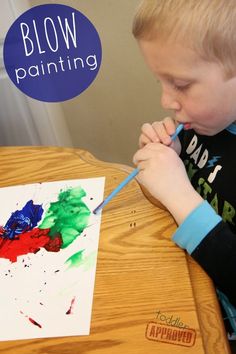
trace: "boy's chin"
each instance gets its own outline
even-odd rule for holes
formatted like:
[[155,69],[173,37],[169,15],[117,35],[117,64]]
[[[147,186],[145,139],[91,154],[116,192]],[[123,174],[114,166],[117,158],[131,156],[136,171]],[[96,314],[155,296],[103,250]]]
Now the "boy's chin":
[[221,131],[225,129],[221,129],[217,130],[203,129],[193,128],[194,131],[199,135],[210,136],[214,136],[221,132]]

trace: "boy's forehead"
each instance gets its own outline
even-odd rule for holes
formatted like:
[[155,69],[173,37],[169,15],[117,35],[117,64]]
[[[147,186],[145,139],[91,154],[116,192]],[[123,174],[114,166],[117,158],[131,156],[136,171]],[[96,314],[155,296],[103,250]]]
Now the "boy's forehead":
[[160,75],[171,76],[187,77],[192,76],[192,74],[196,73],[197,69],[204,61],[200,57],[195,51],[190,48],[179,43],[164,42],[159,40],[139,40],[139,44],[140,48],[145,60],[153,72]]

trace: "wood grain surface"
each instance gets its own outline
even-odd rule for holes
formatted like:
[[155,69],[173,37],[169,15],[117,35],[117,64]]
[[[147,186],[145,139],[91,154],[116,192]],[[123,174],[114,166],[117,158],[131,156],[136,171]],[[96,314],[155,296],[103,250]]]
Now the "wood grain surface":
[[[93,305],[90,335],[69,337],[0,342],[0,353],[9,354],[127,354],[149,354],[153,353],[168,354],[192,353],[201,354],[230,353],[214,289],[210,280],[197,264],[171,241],[171,237],[177,225],[167,211],[152,204],[143,194],[137,182],[133,180],[103,209],[102,218]],[[129,167],[99,161],[87,152],[75,149],[52,147],[0,147],[0,187],[29,183],[106,176],[105,195],[109,194],[128,174],[124,170],[130,171]],[[145,337],[146,329],[149,322],[157,322],[157,311],[167,317],[179,318],[182,323],[193,329],[196,334],[195,343],[190,347],[185,347],[177,342],[173,344],[150,340]],[[164,319],[158,322],[164,324]]]

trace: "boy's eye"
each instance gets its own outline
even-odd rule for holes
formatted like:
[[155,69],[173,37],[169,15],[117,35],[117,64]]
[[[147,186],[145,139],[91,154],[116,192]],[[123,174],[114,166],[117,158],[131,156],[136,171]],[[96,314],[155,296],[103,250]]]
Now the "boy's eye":
[[184,83],[180,84],[172,82],[172,85],[175,90],[180,91],[185,91],[190,87],[190,83]]

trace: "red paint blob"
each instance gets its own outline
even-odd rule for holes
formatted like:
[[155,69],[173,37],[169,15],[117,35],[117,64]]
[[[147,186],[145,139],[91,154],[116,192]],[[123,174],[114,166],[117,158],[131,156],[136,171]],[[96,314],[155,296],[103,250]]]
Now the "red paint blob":
[[40,328],[42,328],[42,326],[34,320],[32,318],[28,317],[29,321]]
[[75,302],[75,297],[71,300],[71,303],[70,307],[66,313],[66,315],[68,315],[72,314],[72,310]]
[[4,258],[8,259],[12,262],[17,262],[17,257],[21,255],[25,255],[29,253],[37,253],[40,249],[42,247],[51,252],[59,252],[62,240],[60,235],[51,240],[49,235],[50,229],[40,229],[36,228],[24,233],[18,235],[18,237],[12,240],[8,239],[0,238],[0,258]]
[[62,238],[60,234],[57,234],[55,238],[55,234],[53,239],[50,238],[49,242],[44,246],[45,249],[50,252],[59,252],[61,248],[62,244],[63,243]]
[[24,314],[24,317],[26,317],[30,322],[36,326],[39,326],[37,327],[42,328],[42,325],[41,325],[33,319],[27,315],[26,316],[23,312],[23,311],[20,310],[20,312],[23,316]]
[[1,225],[0,227],[0,236],[3,236],[5,231],[3,227]]

